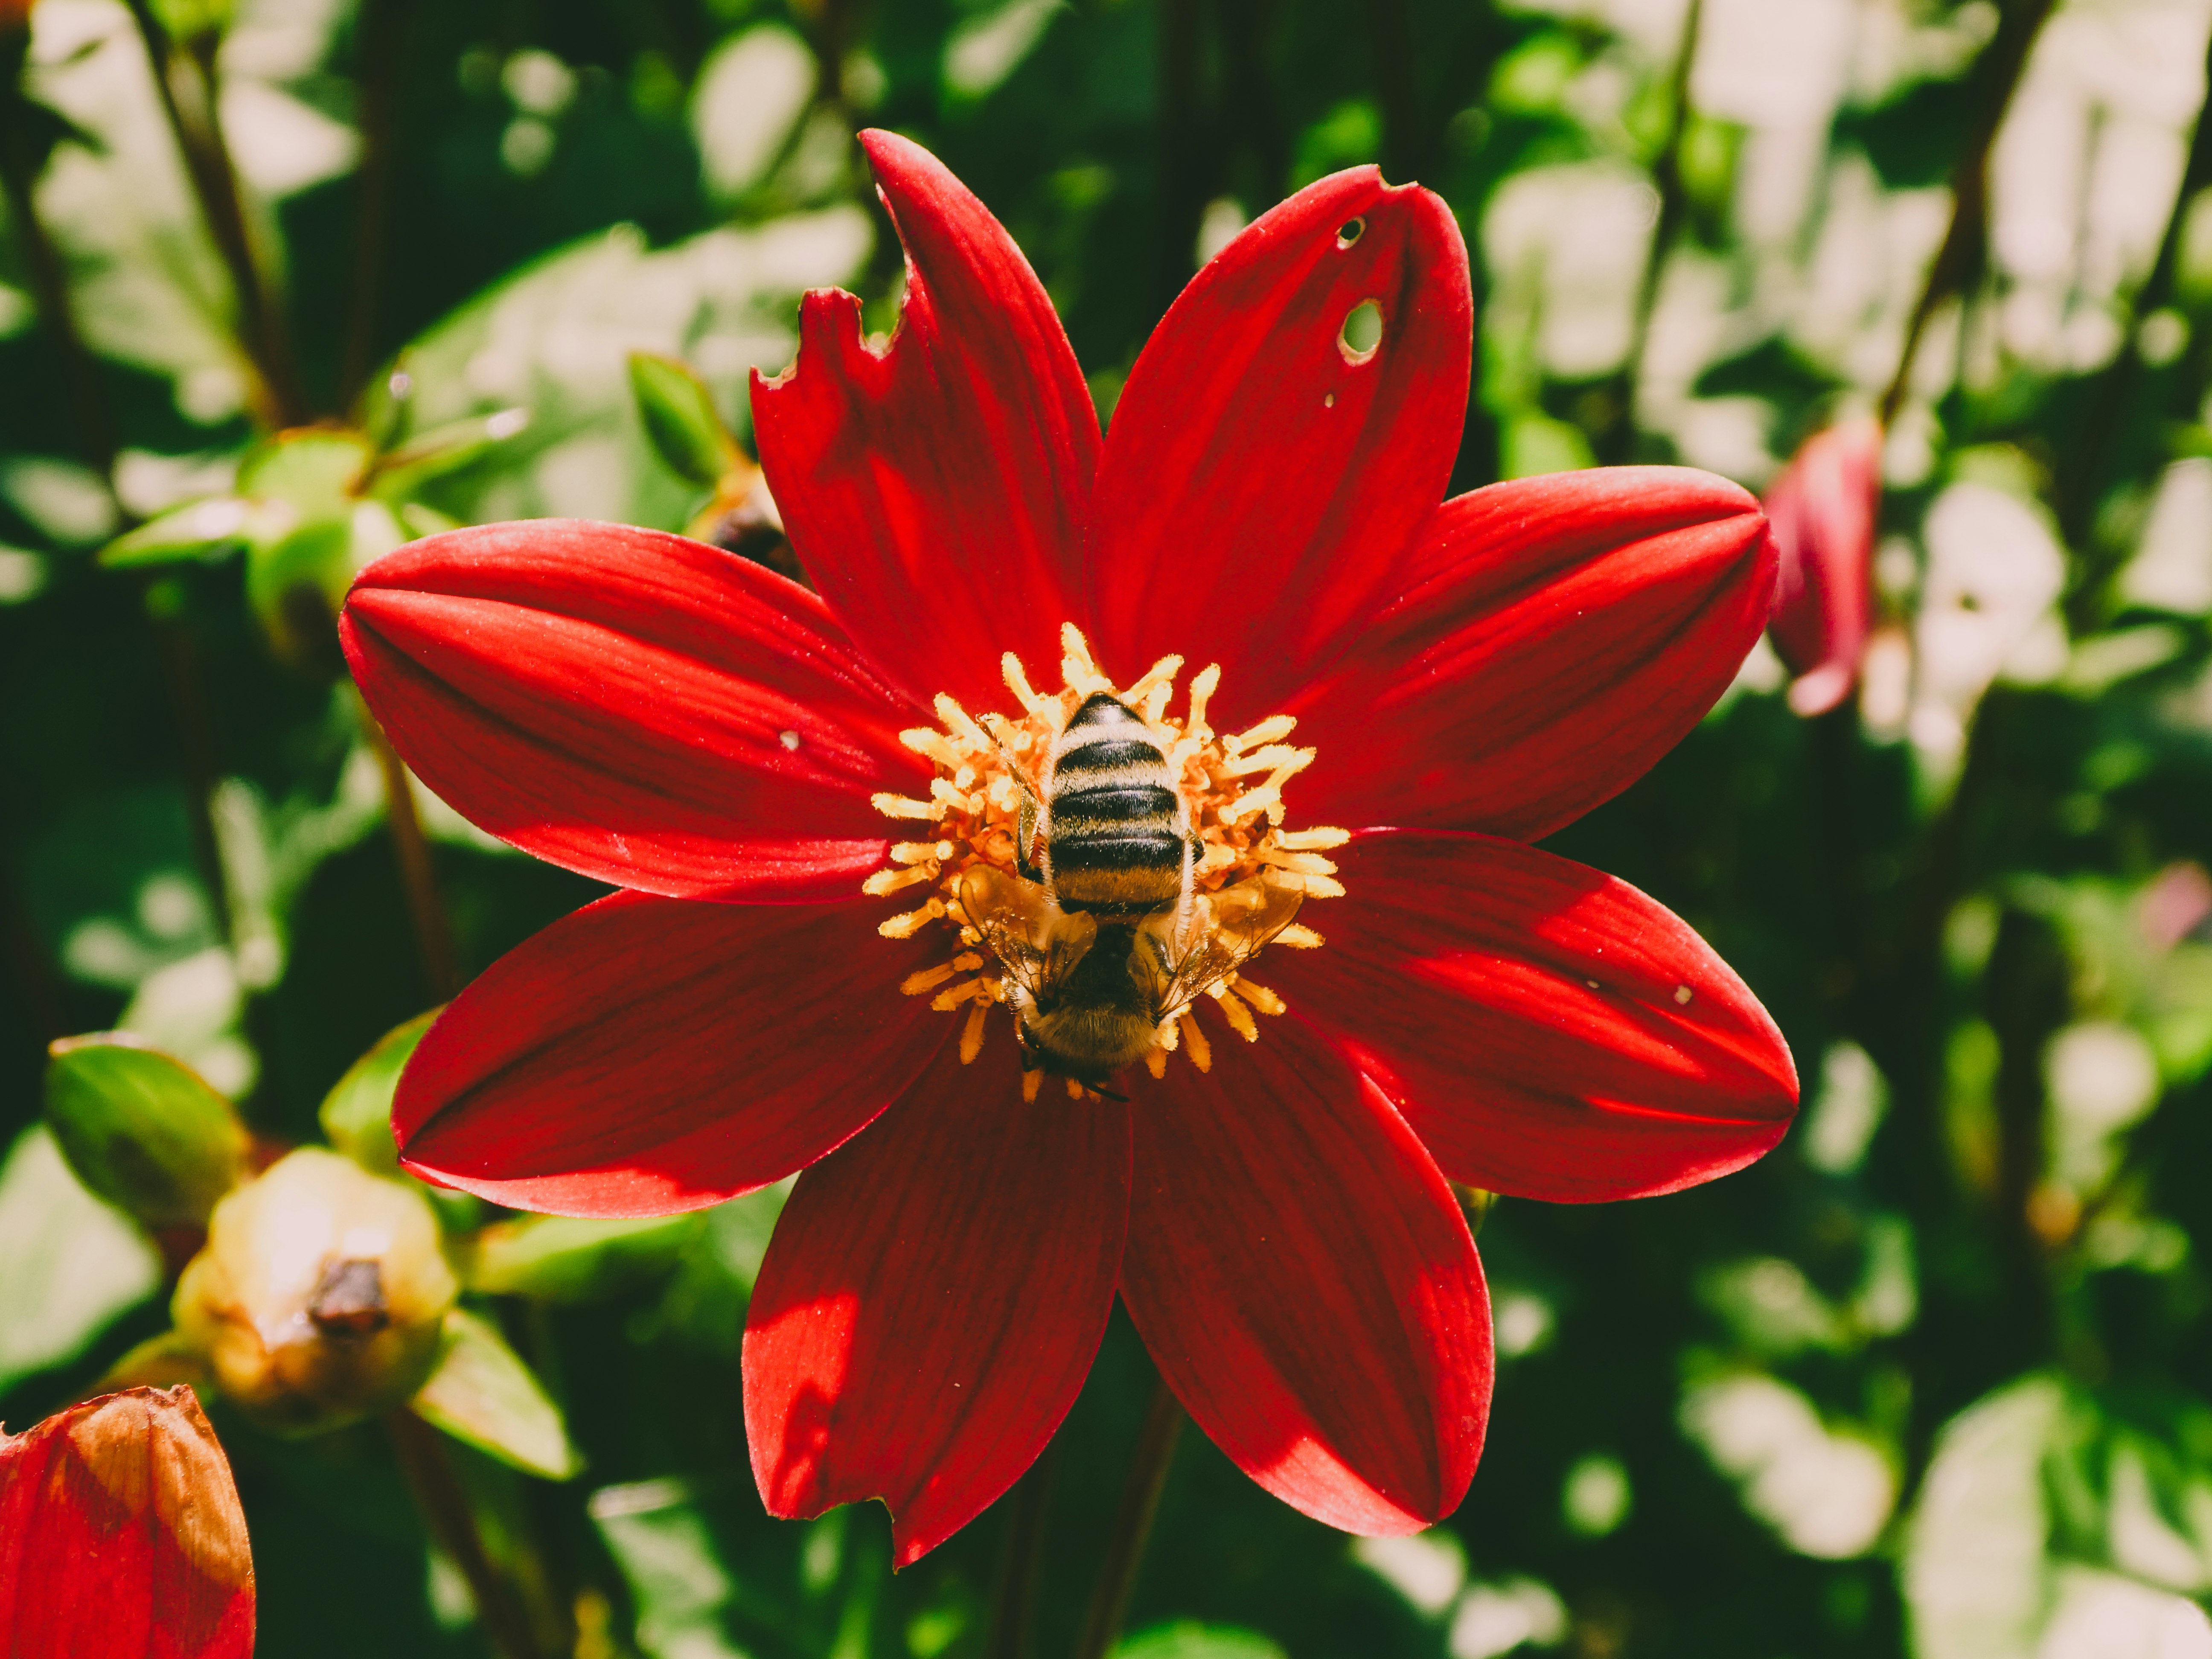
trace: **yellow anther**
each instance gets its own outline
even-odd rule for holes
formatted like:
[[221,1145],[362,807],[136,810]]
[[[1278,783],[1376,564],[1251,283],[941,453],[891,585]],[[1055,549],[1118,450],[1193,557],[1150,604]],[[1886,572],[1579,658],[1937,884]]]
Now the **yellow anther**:
[[938,809],[934,805],[885,792],[873,794],[871,799],[872,806],[878,813],[897,819],[930,820],[938,817]]
[[911,750],[949,769],[959,765],[962,757],[939,732],[926,728],[911,728],[900,732],[900,742]]
[[954,774],[953,781],[955,787],[963,790],[972,790],[978,780],[978,775],[972,764],[963,763]]
[[1189,712],[1185,728],[1194,733],[1206,734],[1206,714],[1210,697],[1218,688],[1221,674],[1220,665],[1217,663],[1210,665],[1194,678],[1189,685]]
[[931,991],[961,970],[951,961],[911,973],[902,981],[900,988],[902,995],[918,995]]
[[1022,1092],[1024,1102],[1033,1103],[1037,1098],[1044,1075],[1042,1071],[1024,1071],[1022,1079]]
[[951,858],[954,850],[951,842],[940,840],[933,842],[915,842],[895,843],[890,849],[890,856],[894,862],[903,865],[914,865],[931,859],[944,860]]
[[1256,984],[1240,975],[1232,982],[1237,994],[1259,1012],[1273,1017],[1285,1012],[1286,1006],[1279,995],[1267,988]]
[[994,747],[990,738],[957,702],[947,694],[939,693],[933,702],[933,708],[940,721],[953,735],[964,740],[975,749],[988,750]]
[[1164,1047],[1156,1046],[1145,1055],[1145,1064],[1149,1073],[1157,1080],[1164,1079],[1169,1052]]
[[1037,716],[1050,700],[1041,697],[1030,685],[1024,665],[1015,653],[1010,651],[1002,654],[1001,664],[1002,678],[1010,691],[1028,714]]
[[1293,923],[1277,934],[1273,943],[1297,949],[1319,949],[1324,943],[1323,936],[1303,924]]
[[1332,848],[1348,843],[1352,833],[1346,829],[1329,827],[1315,827],[1301,830],[1282,832],[1274,838],[1274,845],[1285,850],[1318,850]]
[[864,892],[872,896],[883,896],[917,884],[935,879],[942,872],[934,859],[908,869],[879,871],[868,878],[862,884]]
[[1210,993],[1220,1006],[1231,1028],[1249,1042],[1258,1041],[1259,1032],[1251,1013],[1227,984],[1211,987]]
[[1310,898],[1325,898],[1344,896],[1346,890],[1341,883],[1328,875],[1311,874],[1302,877],[1305,896]]
[[1232,758],[1218,769],[1224,776],[1240,776],[1270,769],[1294,759],[1299,751],[1284,744],[1270,744]]
[[1085,1085],[1073,1078],[1065,1079],[1067,1095],[1071,1100],[1079,1101],[1084,1099],[1086,1091]]
[[1175,1052],[1178,1048],[1180,1041],[1179,1020],[1171,1018],[1158,1029],[1156,1035],[1159,1053],[1167,1054]]
[[945,916],[946,908],[941,900],[933,897],[928,903],[918,908],[888,919],[878,926],[878,934],[888,938],[902,939],[910,937],[923,927]]
[[940,776],[932,780],[932,798],[944,806],[960,811],[967,810],[967,797],[945,777]]
[[972,1064],[981,1051],[985,1034],[985,1019],[989,1006],[988,1002],[978,1001],[970,1010],[960,1038],[959,1055],[962,1065]]
[[1277,714],[1261,721],[1243,732],[1224,738],[1224,747],[1232,755],[1259,745],[1278,742],[1290,734],[1296,726],[1295,718],[1285,714]]
[[1237,798],[1222,809],[1221,816],[1224,823],[1233,824],[1280,802],[1279,790],[1273,784],[1267,784],[1249,791]]
[[1201,1073],[1210,1072],[1212,1061],[1210,1045],[1198,1023],[1194,1012],[1187,1011],[1179,1017],[1178,1022],[1181,1026],[1189,1057]]
[[1334,875],[1339,866],[1318,853],[1283,851],[1278,847],[1270,846],[1261,848],[1255,855],[1259,862],[1310,877]]

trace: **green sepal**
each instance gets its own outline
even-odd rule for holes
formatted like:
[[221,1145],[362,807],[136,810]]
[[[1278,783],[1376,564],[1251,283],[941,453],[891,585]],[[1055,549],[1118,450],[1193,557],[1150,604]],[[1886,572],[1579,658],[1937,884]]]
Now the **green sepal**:
[[633,351],[629,360],[631,386],[645,434],[661,460],[679,477],[702,489],[713,489],[743,459],[722,425],[708,388],[691,369],[674,359],[647,352]]
[[252,540],[256,514],[255,503],[233,496],[209,498],[170,509],[107,543],[97,555],[99,563],[112,568],[148,568],[192,561],[213,561]]
[[402,1174],[391,1121],[392,1103],[402,1069],[441,1011],[434,1008],[390,1030],[357,1059],[326,1095],[319,1109],[319,1122],[332,1147],[372,1174],[395,1177]]
[[493,1224],[479,1232],[460,1261],[461,1277],[470,1289],[484,1293],[519,1295],[557,1303],[585,1302],[612,1294],[643,1279],[668,1271],[706,1225],[702,1213],[617,1220],[538,1216]]
[[46,1081],[46,1117],[71,1167],[88,1188],[149,1228],[204,1223],[216,1203],[245,1176],[250,1138],[228,1100],[183,1063],[123,1032],[60,1039],[52,1045]]
[[550,1480],[565,1480],[580,1471],[584,1462],[568,1435],[562,1414],[528,1368],[489,1322],[466,1309],[454,1308],[445,1317],[442,1354],[430,1376],[410,1402],[410,1409],[435,1427],[523,1471]]
[[380,458],[368,476],[364,489],[381,501],[398,502],[439,478],[473,463],[489,450],[522,433],[529,424],[528,410],[518,407],[447,423],[414,438]]

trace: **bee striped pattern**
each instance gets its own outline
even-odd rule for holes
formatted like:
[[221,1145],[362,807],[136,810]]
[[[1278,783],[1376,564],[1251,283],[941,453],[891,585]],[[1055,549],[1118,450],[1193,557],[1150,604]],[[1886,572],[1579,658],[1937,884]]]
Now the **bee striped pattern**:
[[1104,692],[1091,695],[1069,719],[1053,750],[1051,775],[1045,786],[1047,879],[1062,908],[1107,916],[1145,915],[1175,906],[1182,894],[1189,857],[1188,812],[1169,773],[1166,754],[1140,717],[1120,700]]

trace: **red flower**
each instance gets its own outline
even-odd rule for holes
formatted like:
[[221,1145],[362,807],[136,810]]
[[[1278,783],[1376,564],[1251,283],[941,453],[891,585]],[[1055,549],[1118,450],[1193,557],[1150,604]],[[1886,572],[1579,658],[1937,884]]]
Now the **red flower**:
[[[1464,246],[1443,203],[1363,168],[1321,181],[1259,220],[1191,283],[1135,363],[1106,440],[1046,294],[1002,228],[925,151],[877,133],[864,138],[909,258],[906,308],[888,349],[866,344],[851,295],[807,295],[796,366],[754,386],[761,456],[814,592],[699,544],[641,530],[566,522],[495,526],[440,536],[380,560],[356,585],[342,629],[362,690],[425,781],[483,826],[538,855],[629,889],[558,922],[492,967],[425,1038],[394,1106],[406,1161],[423,1176],[526,1208],[615,1216],[707,1205],[803,1169],[757,1284],[744,1350],[747,1423],[759,1486],[779,1515],[876,1496],[892,1508],[902,1564],[934,1546],[1006,1489],[1049,1439],[1086,1375],[1117,1289],[1167,1380],[1205,1431],[1262,1485],[1310,1515],[1361,1533],[1413,1531],[1456,1506],[1480,1453],[1492,1373],[1486,1291],[1450,1181],[1551,1200],[1609,1199],[1678,1189],[1752,1162],[1783,1134],[1796,1084],[1779,1034],[1741,982],[1680,921],[1622,884],[1525,845],[1618,793],[1680,738],[1725,686],[1765,621],[1773,572],[1756,502],[1717,478],[1672,469],[1602,471],[1501,484],[1440,505],[1470,386],[1471,302]],[[1251,981],[1207,974],[1218,1015],[1172,1014],[1106,1095],[1039,1098],[999,999],[1018,995],[1024,939],[970,908],[1017,888],[1024,797],[1083,696],[1110,683],[1158,740],[1199,842],[1191,937],[1234,945],[1240,915],[1307,900]],[[1380,345],[1354,350],[1340,327],[1366,301],[1382,314]],[[1182,661],[1207,667],[1170,715]]]
[[1809,718],[1839,704],[1856,684],[1870,623],[1872,557],[1881,492],[1881,427],[1870,416],[1823,429],[1808,441],[1775,482],[1765,503],[1778,556],[1778,573],[1770,629],[1777,651],[1795,676],[1788,697],[1793,710]]
[[83,1659],[248,1659],[254,1644],[254,1582],[244,1518],[227,1460],[189,1387],[134,1389],[75,1406],[14,1437],[0,1432],[0,1644],[11,1655],[80,1656]]

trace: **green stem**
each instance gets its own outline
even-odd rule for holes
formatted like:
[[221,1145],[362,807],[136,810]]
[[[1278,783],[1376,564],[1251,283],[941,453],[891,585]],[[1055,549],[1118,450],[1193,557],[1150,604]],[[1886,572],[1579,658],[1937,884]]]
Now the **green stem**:
[[386,1414],[385,1425],[405,1479],[432,1539],[460,1571],[468,1584],[488,1639],[502,1659],[538,1659],[541,1650],[519,1598],[489,1559],[471,1506],[439,1433],[404,1408]]
[[[147,0],[128,0],[145,49],[161,105],[209,232],[232,280],[240,313],[239,339],[259,378],[266,416],[277,425],[302,425],[313,417],[299,383],[285,321],[253,253],[236,171],[219,118],[215,36],[210,33],[185,54],[177,52]],[[186,83],[191,94],[190,109],[179,94],[179,82]]]
[[383,730],[363,704],[362,728],[379,763],[384,787],[387,820],[425,977],[433,994],[441,1001],[450,1000],[460,989],[461,981],[450,922],[436,879],[430,850],[416,806],[407,770]]
[[1105,1558],[1098,1573],[1082,1634],[1074,1650],[1075,1659],[1103,1659],[1121,1632],[1186,1415],[1164,1378],[1158,1382],[1139,1436]]
[[1893,423],[1910,390],[1911,373],[1925,328],[1941,303],[1963,291],[1982,260],[1986,237],[1989,161],[2004,114],[2024,73],[2033,43],[2053,8],[2053,0],[2018,0],[2003,9],[1988,61],[1986,93],[1980,118],[1955,166],[1952,179],[1954,210],[1917,304],[1909,317],[1894,374],[1878,409],[1885,429]]
[[1013,1490],[1002,1548],[999,1578],[985,1653],[988,1659],[1029,1659],[1033,1646],[1033,1627],[1057,1441],[1051,1442]]

